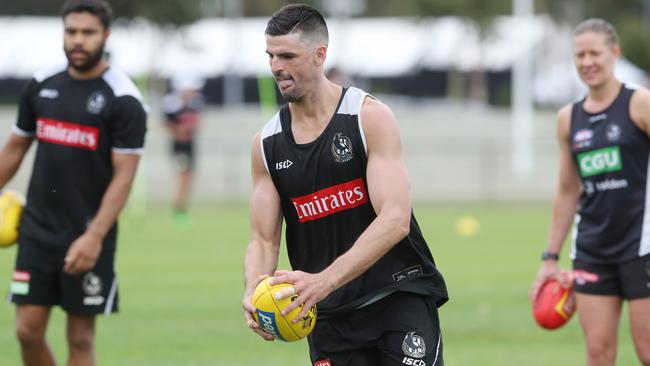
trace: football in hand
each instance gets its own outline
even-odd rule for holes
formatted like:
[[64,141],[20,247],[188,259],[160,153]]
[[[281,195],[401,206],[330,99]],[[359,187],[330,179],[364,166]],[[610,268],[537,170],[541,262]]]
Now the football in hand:
[[298,307],[283,317],[280,311],[297,298],[295,294],[279,299],[280,295],[284,294],[288,291],[291,292],[292,285],[284,283],[273,285],[269,285],[270,278],[266,278],[258,284],[253,294],[252,300],[252,304],[256,309],[254,316],[261,329],[268,333],[272,334],[275,338],[280,340],[290,342],[299,340],[307,336],[313,329],[315,325],[317,313],[315,304],[310,308],[306,315],[293,324],[292,320],[302,311],[303,305]]
[[8,190],[4,190],[0,195],[0,247],[9,247],[17,242],[19,233],[18,231],[20,220],[25,202],[24,196],[16,191]]
[[536,321],[541,327],[549,330],[558,328],[567,323],[575,312],[575,301],[572,286],[568,288],[563,288],[557,280],[553,279],[543,284],[536,297],[533,303],[533,314]]

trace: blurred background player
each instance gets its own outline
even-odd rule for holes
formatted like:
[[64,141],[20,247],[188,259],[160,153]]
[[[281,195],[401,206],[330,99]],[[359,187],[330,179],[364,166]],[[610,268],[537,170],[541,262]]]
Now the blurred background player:
[[344,72],[341,68],[334,66],[329,68],[325,75],[327,79],[336,84],[340,86],[345,87],[351,86],[352,83],[348,74]]
[[[328,80],[323,73],[329,38],[326,22],[318,11],[306,5],[288,5],[276,12],[268,22],[266,30],[266,47],[271,69],[283,97],[288,103],[254,136],[252,150],[252,173],[253,189],[250,206],[251,236],[245,259],[245,295],[243,300],[244,314],[249,327],[266,340],[273,336],[262,331],[253,319],[252,292],[263,277],[273,275],[272,283],[291,283],[297,298],[282,311],[287,314],[303,302],[305,307],[295,319],[301,318],[312,305],[318,303],[318,320],[313,331],[308,337],[311,361],[316,365],[356,366],[395,365],[443,365],[442,340],[437,308],[447,301],[446,286],[412,213],[408,174],[403,160],[399,132],[394,115],[387,106],[357,88],[344,88]],[[293,271],[276,271],[283,218],[286,225],[286,246]]]
[[544,281],[554,277],[568,286],[566,277],[561,275],[557,263],[566,236],[575,216],[575,230],[571,253],[573,264],[573,278],[580,321],[586,341],[587,366],[614,365],[616,360],[618,329],[623,301],[628,300],[631,331],[638,357],[643,365],[650,366],[650,193],[648,186],[650,143],[650,92],[643,88],[634,88],[619,81],[614,75],[614,65],[621,53],[617,34],[612,25],[602,19],[589,19],[578,25],[574,33],[574,62],[580,78],[588,88],[588,94],[580,101],[566,106],[559,111],[557,131],[561,153],[559,178],[547,250],[542,254],[543,263],[531,292],[531,298],[535,297]]
[[187,214],[188,204],[195,166],[195,136],[199,126],[201,118],[200,114],[205,106],[205,101],[201,92],[203,81],[195,77],[186,76],[173,78],[171,85],[171,92],[164,97],[163,106],[167,128],[171,136],[171,150],[177,171],[177,181],[173,204],[173,215],[179,228],[188,229],[190,224]]
[[104,57],[104,47],[110,32],[111,8],[103,0],[69,0],[63,5],[64,49],[68,62],[36,73],[25,89],[19,104],[18,119],[8,140],[0,152],[0,187],[4,186],[15,174],[34,139],[38,140],[37,149],[27,195],[27,203],[20,223],[20,237],[15,269],[8,298],[16,304],[16,331],[25,365],[55,365],[53,355],[45,339],[45,335],[52,306],[60,305],[67,315],[68,365],[91,365],[95,364],[94,343],[96,315],[116,312],[118,307],[117,278],[114,269],[117,229],[116,220],[128,197],[143,148],[146,125],[146,114],[139,91],[127,76],[107,63]]

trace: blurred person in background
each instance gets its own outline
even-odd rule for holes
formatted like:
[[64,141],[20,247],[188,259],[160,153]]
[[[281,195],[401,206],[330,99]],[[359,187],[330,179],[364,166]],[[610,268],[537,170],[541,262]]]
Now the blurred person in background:
[[343,87],[347,87],[351,85],[351,81],[347,73],[346,73],[340,68],[335,66],[328,69],[325,75],[327,79],[336,84]]
[[166,126],[171,136],[171,152],[173,156],[177,175],[176,189],[173,204],[173,216],[179,229],[188,229],[191,225],[187,214],[188,204],[195,166],[196,155],[195,146],[195,136],[200,125],[201,113],[205,106],[205,101],[202,93],[203,81],[193,76],[178,76],[172,79],[171,92],[163,98],[163,108],[165,115]]
[[[617,349],[617,337],[623,302],[628,301],[631,333],[639,360],[643,365],[650,366],[650,191],[648,185],[648,173],[650,161],[650,91],[623,84],[614,76],[614,66],[621,52],[616,31],[612,25],[601,19],[589,19],[578,25],[574,33],[574,61],[579,76],[588,88],[588,94],[582,100],[564,107],[558,113],[557,134],[561,152],[558,187],[555,198],[548,245],[542,256],[543,263],[531,290],[531,300],[535,299],[543,284],[549,279],[556,278],[566,287],[573,281],[581,326],[585,337],[587,362],[588,366],[615,365]],[[573,261],[573,276],[562,276],[557,263],[566,237],[575,217],[575,225],[570,256]]]
[[0,152],[0,187],[4,186],[15,174],[34,140],[38,141],[24,212],[21,219],[17,258],[8,298],[16,304],[16,332],[25,365],[55,365],[54,358],[45,338],[52,307],[58,304],[66,313],[67,327],[68,365],[95,365],[94,346],[96,315],[116,312],[118,308],[118,289],[114,263],[117,232],[117,218],[127,200],[143,148],[146,129],[146,113],[140,93],[134,84],[125,74],[108,64],[104,56],[104,47],[110,33],[111,9],[104,0],[69,0],[62,7],[64,49],[68,62],[36,73],[23,92],[19,103],[18,118],[9,139]]
[[[399,131],[395,117],[386,105],[356,87],[344,88],[328,80],[323,71],[328,49],[328,30],[324,19],[318,11],[306,5],[287,5],[273,15],[266,27],[266,48],[272,73],[283,97],[288,103],[254,136],[252,148],[252,175],[253,189],[250,206],[251,236],[245,259],[245,293],[243,301],[244,316],[248,326],[263,339],[272,340],[272,335],[264,332],[254,320],[255,307],[251,303],[252,292],[263,278],[272,275],[271,283],[291,283],[292,291],[283,294],[287,297],[297,294],[296,299],[282,311],[285,315],[304,303],[303,309],[293,321],[299,320],[313,304],[318,304],[318,319],[308,339],[311,361],[316,365],[350,366],[403,365],[443,365],[443,344],[437,309],[448,300],[446,287],[412,212],[408,174],[403,160]],[[286,225],[286,246],[293,271],[277,270],[283,218]]]

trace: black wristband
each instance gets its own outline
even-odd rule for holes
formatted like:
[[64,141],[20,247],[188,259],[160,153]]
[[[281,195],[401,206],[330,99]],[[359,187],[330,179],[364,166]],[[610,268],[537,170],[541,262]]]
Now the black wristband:
[[546,251],[544,251],[541,256],[542,261],[551,260],[559,261],[559,254]]

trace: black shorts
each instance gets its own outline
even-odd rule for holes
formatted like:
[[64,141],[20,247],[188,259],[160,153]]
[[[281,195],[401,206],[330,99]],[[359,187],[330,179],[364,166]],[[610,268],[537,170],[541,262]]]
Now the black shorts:
[[110,314],[118,311],[118,302],[117,279],[114,270],[114,261],[115,247],[111,245],[102,251],[95,267],[92,271],[79,275],[73,276],[63,272],[64,260],[68,246],[63,246],[39,243],[23,239],[19,244],[16,265],[9,291],[9,300],[20,305],[27,304],[49,306],[59,305],[68,313],[78,315]]
[[574,285],[576,292],[581,293],[599,295],[614,295],[626,299],[634,299],[650,297],[650,254],[625,263],[619,264],[589,264],[575,260],[573,265]]
[[443,365],[443,349],[437,309],[432,298],[412,293],[397,292],[375,303],[359,309],[348,315],[317,320],[315,328],[308,338],[311,360],[314,366],[387,366],[391,365],[438,366]]
[[195,161],[194,143],[193,139],[188,141],[173,141],[172,146],[172,153],[175,161],[179,169],[185,171],[194,169]]

